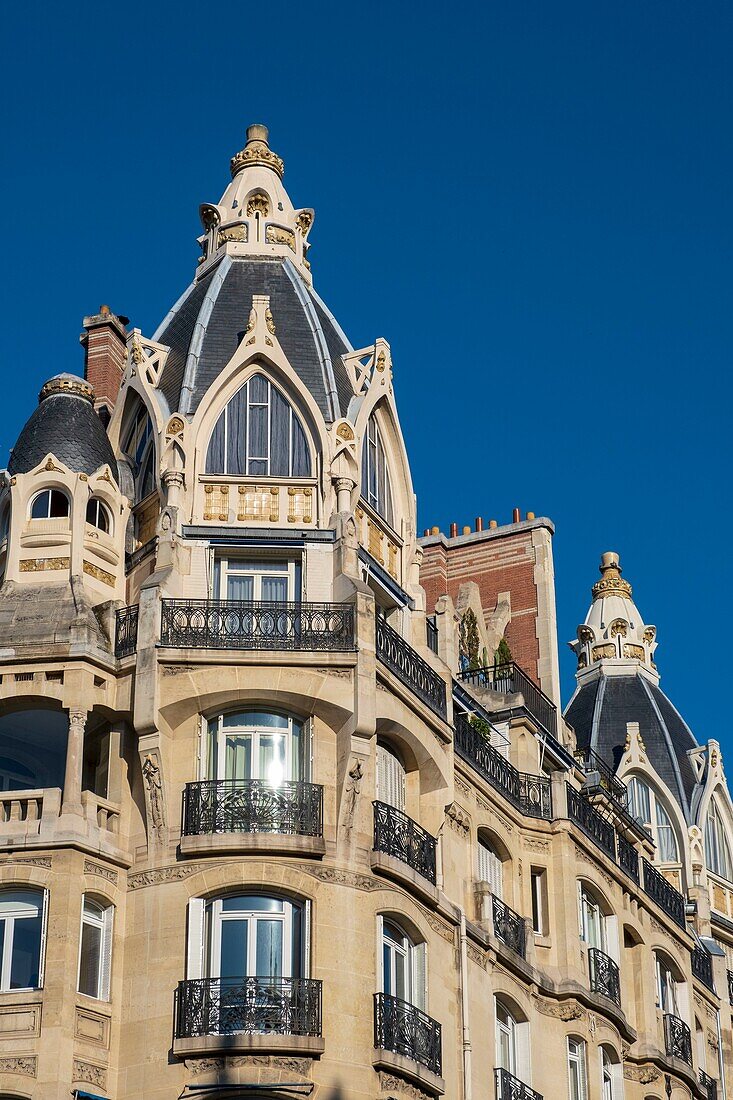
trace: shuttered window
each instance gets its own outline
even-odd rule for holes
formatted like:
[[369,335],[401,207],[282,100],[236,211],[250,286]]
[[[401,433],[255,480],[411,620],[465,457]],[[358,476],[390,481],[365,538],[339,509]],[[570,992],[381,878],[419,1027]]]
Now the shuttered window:
[[484,839],[478,841],[478,867],[479,881],[484,881],[488,883],[491,889],[491,893],[499,899],[503,899],[503,864],[495,849],[488,840]]
[[103,906],[85,895],[83,901],[79,963],[78,992],[84,995],[101,1000],[109,1000],[110,982],[113,918],[114,910],[112,906]]
[[569,1092],[570,1100],[587,1100],[586,1044],[582,1040],[568,1037],[567,1044],[568,1069],[569,1081]]
[[385,745],[377,744],[377,799],[399,810],[404,812],[405,806],[405,794],[406,776],[404,767],[395,753]]

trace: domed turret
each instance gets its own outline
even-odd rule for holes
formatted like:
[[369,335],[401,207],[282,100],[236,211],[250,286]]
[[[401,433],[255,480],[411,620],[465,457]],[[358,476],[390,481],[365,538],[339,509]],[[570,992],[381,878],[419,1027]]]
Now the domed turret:
[[112,474],[116,478],[116,460],[105,429],[93,408],[94,392],[90,384],[79,377],[66,372],[55,376],[45,383],[39,394],[39,405],[24,426],[11,453],[7,471],[12,475],[29,472],[39,465],[48,454],[52,454],[75,473],[94,474],[101,466],[109,466]]
[[618,553],[603,553],[600,566],[601,578],[592,588],[593,601],[583,624],[578,627],[577,639],[569,644],[578,657],[577,688],[565,713],[566,720],[574,728],[579,750],[591,749],[616,770],[628,744],[629,726],[637,727],[648,761],[680,804],[686,817],[690,819],[692,795],[697,781],[688,753],[698,747],[694,736],[676,709],[659,687],[659,675],[652,657],[657,645],[655,627],[646,625],[633,600],[631,585],[622,577]]

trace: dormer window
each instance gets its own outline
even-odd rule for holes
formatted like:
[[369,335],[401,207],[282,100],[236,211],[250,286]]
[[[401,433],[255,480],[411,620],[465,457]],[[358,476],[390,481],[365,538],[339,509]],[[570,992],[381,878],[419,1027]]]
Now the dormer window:
[[631,814],[638,822],[646,827],[653,837],[657,846],[657,854],[659,861],[665,863],[670,862],[675,863],[679,861],[678,847],[673,824],[665,807],[658,797],[643,780],[635,776],[631,778],[628,784],[628,803]]
[[155,444],[152,422],[144,406],[140,404],[127,430],[122,449],[131,462],[135,480],[135,503],[139,503],[152,492],[155,486]]
[[362,496],[367,502],[390,526],[394,527],[393,507],[391,486],[382,437],[374,413],[369,419],[362,454]]
[[105,533],[109,533],[110,527],[109,514],[105,506],[98,498],[92,497],[88,502],[86,512],[86,523]]
[[63,491],[56,489],[46,489],[36,495],[31,503],[30,516],[31,520],[40,520],[62,518],[68,518],[70,511],[70,502],[68,497]]
[[205,472],[213,474],[265,477],[307,477],[311,475],[310,453],[304,429],[294,409],[278,389],[259,373],[252,376],[229,401],[217,420],[208,447]]

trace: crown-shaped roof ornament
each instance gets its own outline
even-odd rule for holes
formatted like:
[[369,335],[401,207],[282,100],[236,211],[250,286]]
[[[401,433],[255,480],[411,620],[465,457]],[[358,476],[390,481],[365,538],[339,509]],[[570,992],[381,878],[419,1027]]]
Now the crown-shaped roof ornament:
[[246,133],[247,140],[244,148],[232,157],[230,166],[233,179],[244,168],[256,165],[261,165],[272,169],[282,179],[284,172],[284,161],[270,149],[268,141],[269,135],[268,128],[261,124],[255,124],[248,127]]
[[621,570],[618,553],[607,552],[602,555],[600,567],[601,579],[592,586],[592,593],[593,601],[614,595],[631,599],[632,592],[631,585],[621,577]]

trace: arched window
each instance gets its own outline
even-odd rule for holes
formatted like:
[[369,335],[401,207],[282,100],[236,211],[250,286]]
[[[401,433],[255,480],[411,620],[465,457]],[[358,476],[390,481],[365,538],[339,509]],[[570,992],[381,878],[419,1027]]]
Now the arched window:
[[594,891],[585,883],[579,882],[579,928],[581,940],[590,947],[607,953],[608,943],[606,920],[601,903]]
[[33,499],[30,512],[30,518],[34,520],[39,519],[65,518],[69,516],[70,510],[70,501],[66,493],[57,489],[46,489],[37,494]]
[[380,917],[381,964],[381,992],[389,996],[398,998],[424,1011],[426,1002],[426,944],[416,943],[400,925],[389,919]]
[[501,998],[495,997],[496,1039],[496,1067],[505,1070],[515,1077],[519,1077],[517,1042],[517,1021],[508,1007]]
[[392,495],[389,473],[381,434],[374,413],[369,419],[362,451],[362,496],[375,511],[384,518],[390,526],[394,526]]
[[679,984],[670,964],[664,956],[655,952],[655,962],[657,993],[657,1003],[662,1012],[676,1016],[680,1016],[680,1003]]
[[180,1010],[193,1034],[230,1034],[246,1032],[310,1032],[317,1022],[318,1002],[309,983],[305,983],[308,954],[308,903],[300,904],[273,893],[263,891],[221,896],[207,900],[195,898],[189,902],[187,980],[181,992]]
[[733,883],[733,862],[731,858],[731,852],[723,820],[715,800],[711,800],[707,814],[705,830],[705,846],[706,862],[709,870],[728,881]]
[[78,993],[104,1001],[109,1000],[110,973],[112,938],[113,906],[96,901],[85,893],[83,901],[79,962]]
[[618,1056],[612,1048],[602,1045],[600,1049],[601,1091],[601,1100],[621,1100],[623,1094],[622,1077],[622,1068]]
[[494,844],[485,834],[480,834],[478,842],[478,871],[479,881],[488,882],[492,895],[503,900],[503,861]]
[[377,799],[401,811],[405,810],[406,792],[406,773],[404,765],[394,750],[385,744],[380,742],[377,746],[377,774],[376,793]]
[[10,524],[10,505],[6,504],[2,509],[0,516],[0,543],[4,542],[8,536]]
[[309,771],[308,730],[300,720],[280,713],[261,711],[246,711],[216,716],[207,722],[206,779],[240,782],[258,780],[273,788],[290,781],[307,781]]
[[46,891],[23,887],[0,890],[0,992],[22,989],[33,989],[42,987],[42,945],[46,903]]
[[648,784],[638,777],[633,776],[628,783],[628,801],[630,811],[635,818],[650,831],[656,844],[658,857],[661,862],[679,862],[678,845],[670,816],[660,799],[650,788]]
[[309,477],[311,473],[309,449],[303,427],[295,411],[279,390],[260,374],[254,374],[229,401],[217,420],[209,442],[206,460],[206,473],[268,477]]
[[49,788],[63,788],[69,724],[68,713],[61,710],[41,709],[11,711],[0,716],[0,743],[2,750],[0,757],[0,791]]
[[570,1100],[587,1100],[588,1093],[587,1084],[587,1069],[586,1044],[582,1039],[568,1035],[567,1042],[567,1051],[569,1086],[569,1094]]
[[135,503],[139,503],[155,489],[155,443],[152,421],[144,406],[140,403],[123,437],[122,449],[132,465],[135,482]]
[[109,533],[110,527],[109,513],[105,505],[97,497],[91,497],[87,503],[86,516],[86,523],[100,530],[105,533]]

